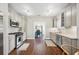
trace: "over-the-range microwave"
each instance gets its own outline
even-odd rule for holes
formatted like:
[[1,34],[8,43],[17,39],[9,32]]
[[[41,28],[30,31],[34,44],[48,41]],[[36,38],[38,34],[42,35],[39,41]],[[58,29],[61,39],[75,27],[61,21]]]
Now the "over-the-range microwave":
[[19,27],[19,23],[17,22],[15,22],[10,19],[10,26],[13,27]]

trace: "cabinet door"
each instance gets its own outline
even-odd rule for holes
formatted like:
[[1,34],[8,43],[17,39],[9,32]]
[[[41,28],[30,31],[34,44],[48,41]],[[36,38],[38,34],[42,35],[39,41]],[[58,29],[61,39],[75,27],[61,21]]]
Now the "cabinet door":
[[72,41],[72,49],[71,47],[72,51],[72,55],[73,54],[77,51],[77,41],[78,40],[74,39]]
[[64,11],[61,15],[61,27],[64,27]]
[[72,7],[72,26],[76,26],[76,5],[75,5],[73,6]]
[[26,33],[23,33],[23,41],[27,40],[26,39]]
[[56,43],[56,35],[55,32],[52,36],[54,37],[52,37],[54,42]]
[[11,35],[11,41],[10,46],[11,44],[10,48],[11,46],[11,52],[15,47],[15,35]]
[[54,33],[50,33],[50,37],[52,41],[53,40],[56,44],[56,34]]
[[55,17],[54,20],[54,27],[57,27],[57,17]]
[[11,52],[15,47],[15,35],[9,35],[9,52]]
[[63,48],[68,52],[69,52],[70,55],[71,53],[71,46],[70,48],[71,43],[71,39],[70,39],[66,37],[62,37],[62,45],[64,45]]
[[65,22],[65,27],[67,28],[71,27],[71,7],[68,7],[65,12],[65,16],[64,14],[65,20],[64,19]]

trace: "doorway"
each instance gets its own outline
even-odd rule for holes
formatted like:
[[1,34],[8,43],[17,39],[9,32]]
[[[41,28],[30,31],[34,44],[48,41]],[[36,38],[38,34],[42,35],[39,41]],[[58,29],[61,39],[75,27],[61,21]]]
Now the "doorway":
[[45,23],[41,22],[35,22],[34,25],[34,36],[35,40],[37,38],[45,39]]
[[35,27],[35,38],[42,38],[43,36],[43,26],[41,25],[38,26],[37,24]]

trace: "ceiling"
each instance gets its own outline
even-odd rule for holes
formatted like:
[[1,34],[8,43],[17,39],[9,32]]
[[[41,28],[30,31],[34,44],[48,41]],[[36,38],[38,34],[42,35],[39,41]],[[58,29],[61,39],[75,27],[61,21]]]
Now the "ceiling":
[[13,8],[19,13],[23,15],[30,16],[53,16],[57,13],[60,12],[61,9],[68,5],[68,3],[10,3],[9,5]]

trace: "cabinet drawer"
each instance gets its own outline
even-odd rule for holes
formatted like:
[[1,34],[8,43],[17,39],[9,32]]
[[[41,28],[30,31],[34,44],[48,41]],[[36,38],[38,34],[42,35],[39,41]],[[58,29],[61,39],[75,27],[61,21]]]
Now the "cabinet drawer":
[[77,40],[75,39],[71,39],[66,37],[62,37],[62,45],[65,45],[62,47],[70,53],[68,54],[74,54],[75,53],[77,49],[76,50],[77,46]]
[[15,47],[15,35],[9,35],[9,44],[8,42],[9,48],[9,54]]
[[55,33],[51,33],[50,36],[53,41],[56,42],[56,34]]
[[71,39],[64,37],[62,37],[62,44],[66,44],[71,45]]

